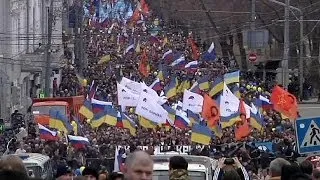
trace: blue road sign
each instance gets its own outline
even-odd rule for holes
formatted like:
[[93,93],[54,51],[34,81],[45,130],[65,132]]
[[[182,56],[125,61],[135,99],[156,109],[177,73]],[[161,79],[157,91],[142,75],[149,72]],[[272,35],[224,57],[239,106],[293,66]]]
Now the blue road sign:
[[315,117],[317,118],[298,119],[296,122],[296,131],[297,145],[298,151],[300,154],[304,154],[316,152],[320,152],[320,117]]

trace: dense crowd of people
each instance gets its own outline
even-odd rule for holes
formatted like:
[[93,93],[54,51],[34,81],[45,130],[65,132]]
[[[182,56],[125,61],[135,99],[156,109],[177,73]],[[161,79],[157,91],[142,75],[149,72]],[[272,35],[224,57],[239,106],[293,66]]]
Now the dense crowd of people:
[[[231,63],[229,59],[217,57],[207,61],[199,60],[199,66],[195,71],[191,71],[171,68],[162,58],[164,53],[171,49],[174,53],[184,54],[186,59],[193,59],[193,50],[188,40],[193,38],[194,34],[167,25],[152,13],[142,14],[135,20],[120,21],[116,20],[99,23],[92,17],[87,17],[84,31],[88,61],[87,67],[80,69],[70,60],[66,66],[62,68],[61,81],[54,91],[54,95],[63,97],[81,95],[85,96],[89,93],[90,85],[93,80],[98,87],[94,98],[99,100],[117,103],[117,82],[123,77],[139,82],[144,82],[149,85],[155,80],[160,71],[160,67],[165,67],[164,77],[161,81],[162,87],[166,85],[171,77],[178,77],[179,80],[188,79],[191,85],[204,76],[209,76],[209,82],[213,82],[215,78],[238,68],[236,63]],[[263,116],[266,126],[263,133],[253,129],[248,137],[239,142],[235,140],[234,127],[224,128],[222,138],[216,137],[212,138],[211,144],[205,148],[197,149],[190,139],[190,129],[171,129],[167,131],[163,126],[155,129],[148,129],[138,126],[137,133],[134,137],[125,129],[104,125],[96,129],[91,128],[89,121],[82,121],[82,135],[88,138],[91,143],[86,149],[75,149],[63,138],[55,142],[47,142],[39,138],[36,124],[31,121],[21,127],[27,128],[28,134],[23,140],[11,143],[7,150],[6,146],[15,130],[10,130],[4,133],[0,139],[2,145],[0,150],[3,154],[6,150],[12,153],[18,150],[22,152],[34,152],[49,155],[56,163],[56,169],[62,164],[67,165],[75,169],[86,163],[98,168],[105,167],[111,172],[115,154],[116,146],[130,146],[130,151],[134,151],[138,146],[162,146],[189,145],[193,147],[191,154],[210,156],[218,159],[222,157],[238,157],[243,166],[251,173],[260,176],[265,175],[266,171],[259,171],[268,167],[272,159],[278,157],[293,157],[297,156],[294,146],[294,133],[293,124],[276,111],[270,109],[264,111]],[[239,87],[240,96],[248,105],[261,95],[270,97],[271,90],[275,83],[271,77],[264,82],[252,72],[241,72]],[[144,51],[147,55],[150,70],[146,76],[139,71],[139,65]],[[269,142],[274,146],[266,151],[261,151],[255,146],[255,142]],[[183,93],[179,93],[173,98],[169,99],[169,104],[173,105],[182,100]],[[209,47],[205,45],[198,45],[200,52],[205,52]],[[132,109],[128,107],[127,111],[133,119],[137,120],[137,116],[132,113]],[[79,82],[79,73],[87,83]],[[131,44],[135,44],[133,48],[127,49]],[[255,179],[266,179],[261,177]]]

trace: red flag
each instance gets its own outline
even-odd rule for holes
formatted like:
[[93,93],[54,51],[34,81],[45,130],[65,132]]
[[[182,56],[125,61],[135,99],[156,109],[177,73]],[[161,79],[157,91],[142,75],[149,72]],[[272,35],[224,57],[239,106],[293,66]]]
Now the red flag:
[[220,118],[220,114],[219,107],[217,104],[209,95],[205,94],[204,95],[204,99],[203,103],[202,116],[208,123],[207,123],[209,127],[212,127],[217,124]]
[[146,51],[147,50],[144,50],[139,64],[139,70],[141,74],[145,77],[148,77],[149,75],[150,67],[149,69],[148,58]]
[[141,7],[142,13],[146,15],[149,14],[150,8],[149,10],[149,5],[144,1],[146,0],[141,0],[140,3],[141,3]]
[[134,24],[141,19],[141,14],[138,8],[136,8],[131,18],[132,23]]
[[241,119],[243,123],[246,121],[246,113],[245,104],[243,100],[240,100],[239,108],[240,116]]
[[275,86],[273,89],[271,97],[271,103],[273,104],[273,108],[277,111],[288,117],[289,119],[293,120],[297,119],[298,115],[298,106],[297,102],[296,97],[280,87],[279,86]]
[[235,137],[237,141],[238,139],[238,141],[243,139],[244,138],[249,136],[251,131],[251,129],[247,121],[245,120],[243,124],[238,127],[235,131]]
[[190,46],[191,44],[192,54],[192,59],[197,60],[199,60],[200,56],[200,52],[198,47],[197,46],[195,42],[191,37],[189,40]]

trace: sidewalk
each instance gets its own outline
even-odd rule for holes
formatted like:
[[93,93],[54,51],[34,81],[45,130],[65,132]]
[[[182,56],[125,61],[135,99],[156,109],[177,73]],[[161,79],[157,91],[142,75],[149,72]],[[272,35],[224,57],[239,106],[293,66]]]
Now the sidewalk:
[[320,102],[318,102],[318,98],[311,98],[308,100],[304,100],[301,102],[298,103],[300,104],[320,104]]

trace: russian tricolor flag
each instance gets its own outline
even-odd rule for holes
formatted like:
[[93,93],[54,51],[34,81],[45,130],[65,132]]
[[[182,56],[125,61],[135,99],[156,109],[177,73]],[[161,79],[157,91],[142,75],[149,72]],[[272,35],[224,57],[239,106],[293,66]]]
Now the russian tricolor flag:
[[69,144],[70,142],[75,148],[79,149],[83,149],[88,145],[90,144],[88,138],[87,138],[80,136],[76,136],[68,135]]
[[264,109],[271,109],[273,107],[270,101],[270,100],[265,97],[261,95],[260,94],[259,98],[261,101],[263,110]]
[[130,44],[125,50],[124,54],[127,54],[129,52],[133,52],[135,47],[134,40],[132,40],[131,39]]
[[203,56],[203,60],[206,61],[214,61],[216,58],[216,53],[214,44],[212,41],[212,43],[208,50]]
[[92,99],[91,102],[92,106],[92,110],[94,114],[104,111],[105,107],[108,106],[112,106],[112,102],[107,102],[94,99]]
[[158,91],[162,90],[162,88],[161,83],[159,78],[157,78],[149,87],[156,91]]
[[87,99],[91,100],[90,99],[94,98],[96,92],[98,87],[94,80],[93,80],[90,87],[89,92],[87,96]]
[[186,117],[188,116],[184,115],[181,111],[176,111],[175,121],[174,123],[175,127],[177,127],[181,129],[184,129],[188,127],[190,123],[190,120]]
[[178,68],[179,69],[185,67],[186,63],[185,57],[183,55],[181,56],[173,62],[172,62],[171,66],[174,67]]
[[170,63],[173,61],[174,55],[172,50],[169,50],[163,54],[162,58],[165,62]]
[[185,65],[185,68],[188,70],[197,70],[199,67],[198,61],[193,61],[189,62],[189,63]]
[[38,124],[40,136],[40,138],[48,141],[54,141],[58,140],[57,132],[56,131],[52,131],[40,124]]

